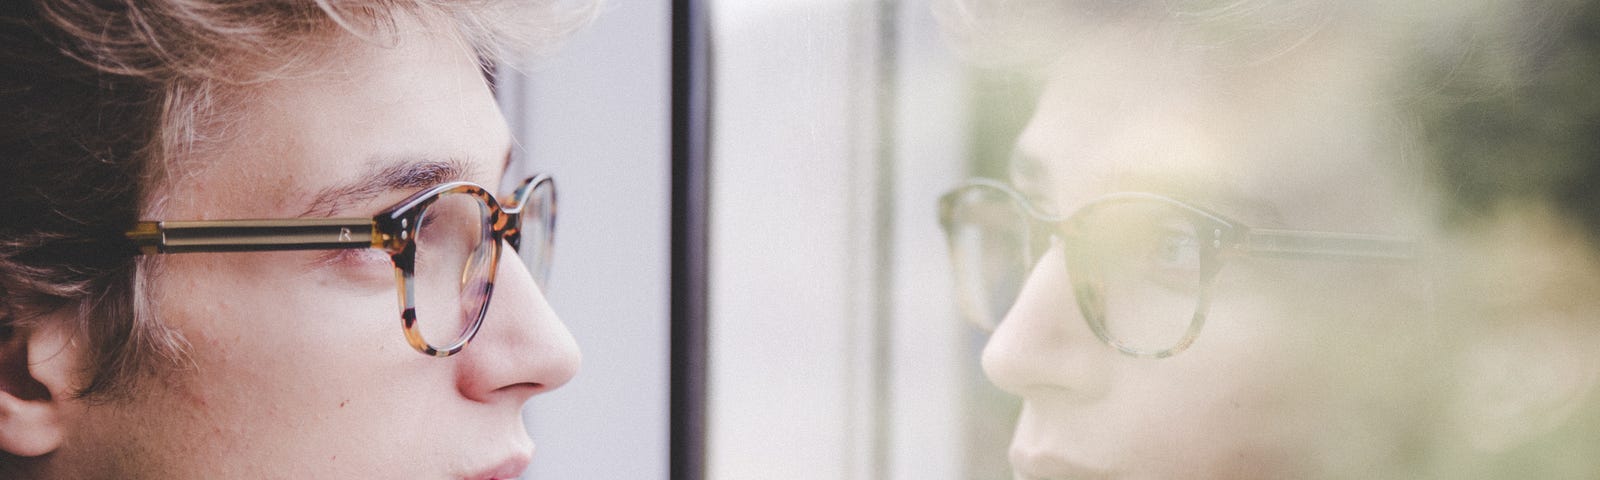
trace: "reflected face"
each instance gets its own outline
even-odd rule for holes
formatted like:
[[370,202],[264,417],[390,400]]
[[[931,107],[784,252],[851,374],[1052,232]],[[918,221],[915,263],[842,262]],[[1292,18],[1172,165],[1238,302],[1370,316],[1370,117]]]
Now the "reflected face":
[[[1426,328],[1419,291],[1426,285],[1414,266],[1402,263],[1229,257],[1214,276],[1205,323],[1192,345],[1170,358],[1141,358],[1118,351],[1095,335],[1077,303],[1067,266],[1072,255],[1129,248],[1132,243],[1083,246],[1056,242],[1037,263],[984,350],[983,367],[992,382],[1024,400],[1010,454],[1019,479],[1098,478],[1362,478],[1394,474],[1429,419],[1425,407],[1435,393],[1418,339]],[[1018,141],[1012,181],[1040,208],[1064,216],[1117,192],[1149,192],[1179,199],[1253,227],[1415,237],[1426,223],[1419,193],[1395,171],[1408,148],[1376,98],[1379,69],[1367,62],[1358,38],[1318,37],[1263,65],[1231,66],[1180,47],[1159,27],[1121,27],[1082,30],[1053,70],[1034,117]],[[1190,285],[1165,285],[1160,277],[1108,279],[1107,290],[1148,283],[1149,287],[1109,297],[1102,308],[1134,313],[1130,336],[1144,334],[1138,327],[1182,323],[1189,310]],[[1125,221],[1098,219],[1101,227],[1151,224],[1135,208]]]
[[[68,478],[395,478],[468,479],[515,478],[527,466],[534,449],[520,417],[521,406],[532,396],[561,386],[575,373],[579,356],[572,340],[515,254],[502,256],[483,328],[462,353],[446,358],[423,356],[406,343],[396,299],[395,274],[385,251],[366,250],[165,255],[151,287],[159,320],[183,335],[189,346],[185,369],[145,375],[134,398],[81,406],[81,416],[60,455]],[[320,73],[239,88],[228,97],[247,105],[238,122],[227,126],[227,138],[173,174],[156,216],[169,219],[225,219],[368,216],[414,193],[445,182],[465,179],[493,189],[500,187],[512,139],[469,48],[457,39],[419,24],[401,22],[397,46],[385,49],[345,36],[330,39],[331,67]]]

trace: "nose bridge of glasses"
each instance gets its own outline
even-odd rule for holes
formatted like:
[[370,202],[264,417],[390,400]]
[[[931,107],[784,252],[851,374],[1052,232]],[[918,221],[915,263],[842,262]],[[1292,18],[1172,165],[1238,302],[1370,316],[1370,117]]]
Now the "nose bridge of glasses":
[[520,211],[526,204],[534,188],[534,181],[537,177],[531,177],[521,181],[518,185],[512,192],[512,194],[502,206],[508,211]]
[[979,178],[970,180],[940,197],[940,221],[951,249],[952,266],[958,279],[958,306],[967,320],[983,330],[992,330],[1017,301],[1017,295],[1038,263],[1050,248],[1049,239],[1054,228],[1054,219],[1031,207],[1019,192],[1002,182],[991,179]]
[[1063,218],[1047,213],[1041,209],[1020,192],[1003,182],[985,178],[976,178],[968,181],[941,196],[939,200],[941,224],[948,228],[956,224],[973,220],[964,216],[971,215],[974,206],[989,203],[1003,203],[1034,224],[1044,223],[1051,224],[1061,222]]
[[512,191],[510,196],[503,200],[501,207],[510,212],[520,212],[529,204],[537,192],[543,192],[552,197],[554,193],[554,180],[547,174],[538,174],[522,180]]

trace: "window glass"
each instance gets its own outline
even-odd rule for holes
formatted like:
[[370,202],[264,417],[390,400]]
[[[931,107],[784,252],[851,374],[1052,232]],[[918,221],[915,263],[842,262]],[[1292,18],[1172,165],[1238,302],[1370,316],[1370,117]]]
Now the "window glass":
[[[934,198],[980,166],[973,157],[1004,157],[1004,123],[974,122],[1011,101],[1008,93],[976,84],[1009,80],[972,73],[942,39],[927,2],[726,2],[711,2],[714,43],[713,183],[709,467],[710,478],[998,478],[1004,475],[1005,444],[1016,403],[982,381],[977,360],[983,333],[960,322],[947,292],[953,287]],[[975,91],[993,102],[975,102]]]
[[1597,244],[1595,120],[1593,2],[1275,0],[1212,2],[1072,2],[1021,0],[711,2],[716,49],[713,166],[710,473],[713,478],[1502,478],[1594,476],[1600,465],[1576,453],[1600,446],[1597,382]]
[[[1600,448],[1598,279],[1595,118],[1600,118],[1591,2],[1258,0],[1219,2],[1063,2],[1051,0],[712,0],[712,106],[707,473],[713,479],[1375,478],[1593,478],[1600,468],[1586,453]],[[664,478],[667,445],[667,6],[618,1],[545,68],[502,90],[534,156],[562,180],[563,222],[550,298],[586,351],[585,371],[564,391],[532,406],[529,423],[550,437],[528,478]]]

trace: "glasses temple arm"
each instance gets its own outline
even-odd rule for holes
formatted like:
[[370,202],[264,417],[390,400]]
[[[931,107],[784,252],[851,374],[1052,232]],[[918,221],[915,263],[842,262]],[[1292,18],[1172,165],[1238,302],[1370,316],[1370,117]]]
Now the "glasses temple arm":
[[1346,258],[1362,258],[1384,260],[1411,260],[1417,257],[1417,242],[1409,238],[1364,234],[1260,229],[1250,229],[1238,246],[1244,253],[1254,256]]
[[252,220],[140,222],[125,234],[141,254],[187,253],[198,252],[231,252],[309,250],[383,247],[385,235],[381,234],[373,220],[366,218],[330,219]]

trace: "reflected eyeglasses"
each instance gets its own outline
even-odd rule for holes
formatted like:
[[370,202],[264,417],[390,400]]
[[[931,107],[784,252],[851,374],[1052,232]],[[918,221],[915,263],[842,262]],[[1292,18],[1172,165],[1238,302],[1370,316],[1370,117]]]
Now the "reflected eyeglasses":
[[1252,228],[1212,212],[1162,195],[1139,192],[1114,193],[1092,200],[1065,218],[1043,213],[1011,186],[991,179],[973,179],[940,197],[940,218],[949,246],[956,279],[957,301],[964,317],[984,330],[993,330],[1014,304],[1029,274],[1051,248],[1059,248],[1076,304],[1094,334],[1103,342],[1131,357],[1165,358],[1189,348],[1205,323],[1214,279],[1227,259],[1237,256],[1405,261],[1415,258],[1417,243],[1407,238],[1376,235]]
[[479,331],[492,296],[502,242],[523,255],[541,290],[547,283],[556,215],[555,181],[547,175],[537,175],[521,181],[506,204],[502,204],[483,187],[469,182],[449,182],[417,193],[369,218],[316,218],[202,221],[141,221],[125,234],[142,255],[202,252],[247,252],[376,248],[389,254],[395,270],[404,336],[414,349],[429,356],[446,357],[460,352]]

